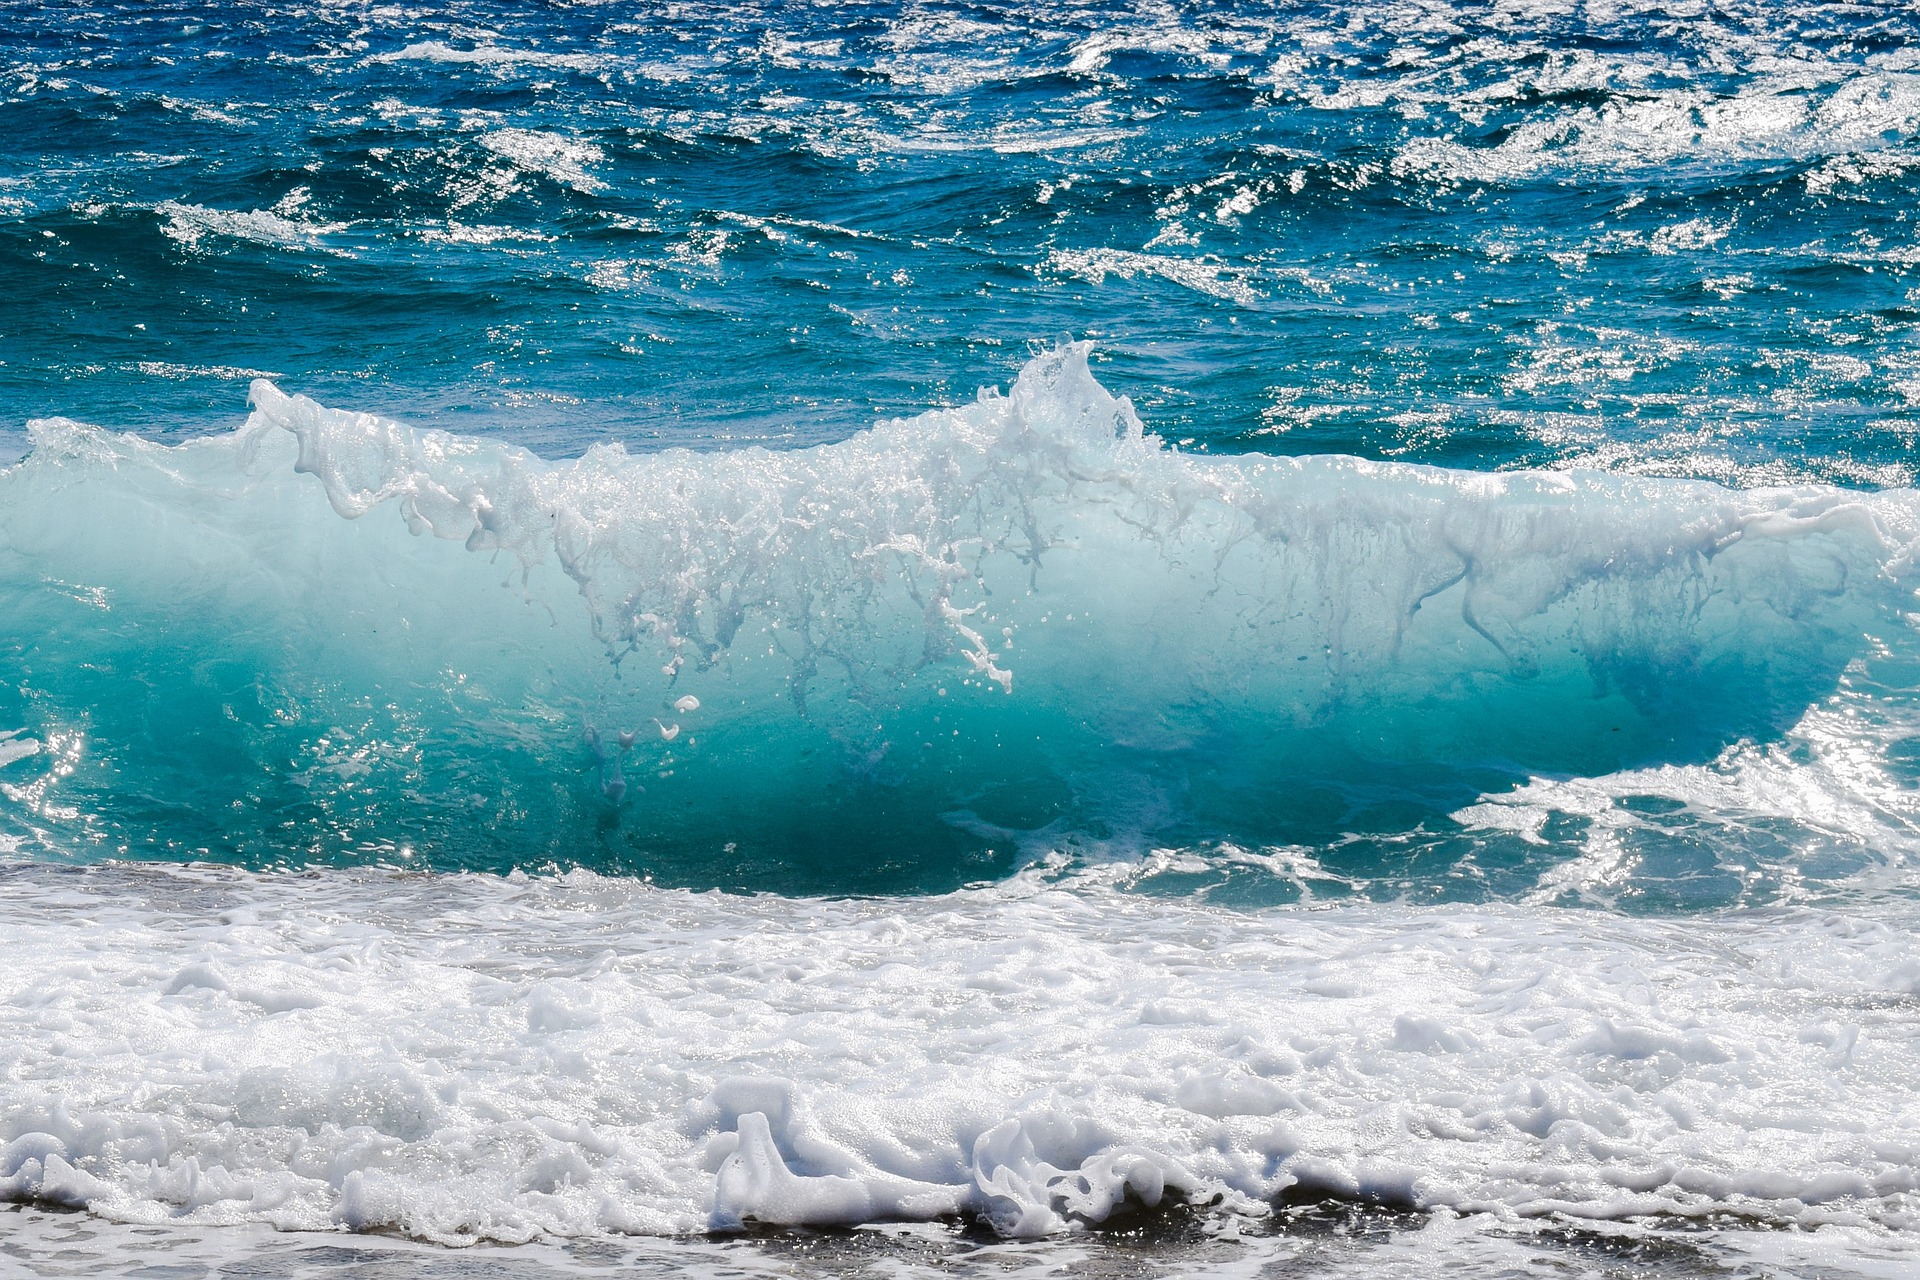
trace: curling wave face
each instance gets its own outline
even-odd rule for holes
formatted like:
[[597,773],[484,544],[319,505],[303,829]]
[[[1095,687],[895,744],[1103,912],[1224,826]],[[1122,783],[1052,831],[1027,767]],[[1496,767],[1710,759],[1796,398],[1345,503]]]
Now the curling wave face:
[[1010,390],[807,450],[633,454],[605,445],[572,462],[321,406],[256,382],[254,415],[235,433],[170,448],[65,422],[36,423],[32,457],[0,475],[0,584],[20,679],[1,693],[10,845],[53,857],[191,856],[265,864],[366,860],[477,868],[556,865],[651,873],[677,883],[827,891],[943,888],[1002,873],[1039,852],[1073,846],[1326,844],[1356,830],[1424,828],[1529,778],[1708,764],[1738,743],[1774,741],[1842,687],[1846,669],[1903,644],[1917,503],[1911,491],[1753,490],[1575,472],[1476,474],[1338,458],[1201,458],[1169,448],[1091,377],[1081,344],[1035,356]]

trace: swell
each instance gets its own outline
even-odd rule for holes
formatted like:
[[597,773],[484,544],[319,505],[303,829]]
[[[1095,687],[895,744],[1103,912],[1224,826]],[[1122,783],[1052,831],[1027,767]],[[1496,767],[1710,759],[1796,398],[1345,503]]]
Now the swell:
[[1465,473],[1336,457],[1200,459],[1165,446],[1091,376],[1083,345],[1035,356],[1010,389],[809,450],[634,454],[603,445],[570,462],[318,405],[260,382],[243,428],[171,449],[62,421],[35,423],[33,455],[0,476],[0,589],[15,680],[0,696],[0,719],[40,749],[5,766],[12,843],[53,856],[199,856],[272,864],[365,859],[481,867],[585,865],[691,883],[802,889],[927,889],[1001,873],[1042,842],[1330,839],[1371,805],[1413,824],[1513,778],[1698,760],[1790,727],[1875,637],[1899,645],[1916,504],[1911,491],[1752,490],[1584,473]]

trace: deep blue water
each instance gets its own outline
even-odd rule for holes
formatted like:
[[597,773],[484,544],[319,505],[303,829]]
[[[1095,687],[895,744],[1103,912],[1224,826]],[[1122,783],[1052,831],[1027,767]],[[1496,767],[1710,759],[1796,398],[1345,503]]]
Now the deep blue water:
[[235,420],[249,369],[321,399],[571,456],[590,442],[799,445],[842,438],[879,418],[967,400],[1063,331],[1095,342],[1101,376],[1166,437],[1217,451],[1345,453],[1474,468],[1579,464],[1730,479],[1810,477],[1846,484],[1905,484],[1916,417],[1913,174],[1920,105],[1913,5],[908,5],[12,5],[0,36],[0,428],[52,413],[173,439]]

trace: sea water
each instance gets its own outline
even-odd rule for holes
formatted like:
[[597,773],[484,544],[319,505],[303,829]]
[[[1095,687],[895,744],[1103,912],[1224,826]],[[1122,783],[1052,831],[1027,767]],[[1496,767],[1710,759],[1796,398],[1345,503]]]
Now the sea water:
[[0,1265],[33,1274],[768,1275],[1246,1274],[1907,1275],[1920,1270],[1920,489],[1920,9],[1907,5],[1461,3],[7,5],[0,33]]

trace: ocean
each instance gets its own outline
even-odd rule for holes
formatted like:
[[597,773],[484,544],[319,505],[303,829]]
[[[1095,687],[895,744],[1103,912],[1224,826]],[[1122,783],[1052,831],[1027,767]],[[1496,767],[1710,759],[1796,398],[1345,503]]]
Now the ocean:
[[941,3],[8,2],[0,43],[0,1273],[33,1276],[1314,1276],[1839,1277],[1920,1275],[1920,5],[1686,0]]

